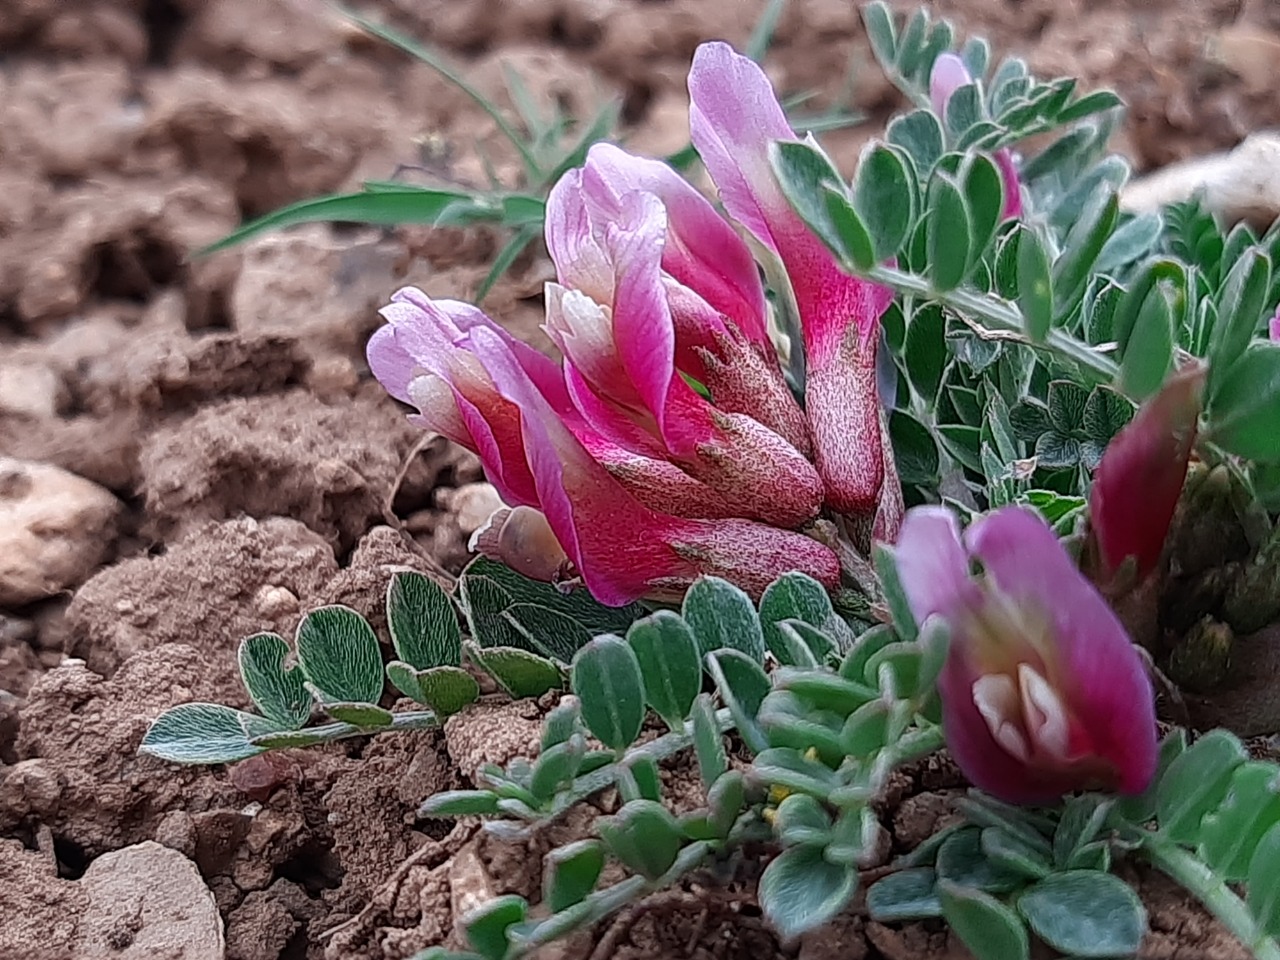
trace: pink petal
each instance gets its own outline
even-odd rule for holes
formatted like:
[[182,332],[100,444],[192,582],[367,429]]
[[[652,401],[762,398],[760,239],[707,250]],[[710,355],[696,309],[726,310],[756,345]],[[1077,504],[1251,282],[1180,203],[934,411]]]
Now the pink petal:
[[969,559],[961,541],[959,525],[953,512],[942,506],[919,506],[907,512],[893,550],[899,580],[914,615],[919,623],[937,613],[950,620],[957,611],[977,603],[977,587],[969,578]]
[[933,110],[940,118],[945,120],[946,108],[951,96],[958,89],[974,81],[962,58],[952,53],[943,53],[935,60],[930,77],[930,97]]
[[670,167],[659,161],[632,156],[614,145],[602,143],[590,148],[584,173],[584,188],[591,197],[609,196],[615,205],[628,193],[638,191],[654,194],[667,209],[668,237],[662,260],[663,269],[680,283],[696,291],[705,301],[737,325],[744,335],[763,346],[769,345],[766,323],[766,302],[758,268],[746,244],[702,195]]
[[583,173],[579,168],[565,173],[549,193],[546,205],[545,237],[548,250],[556,266],[558,281],[564,285],[578,289],[602,303],[611,302],[613,294],[613,269],[593,226],[582,187]]
[[774,140],[797,140],[764,72],[754,61],[739,55],[724,42],[709,42],[697,47],[687,81],[691,98],[690,121],[692,139],[719,192],[726,209],[762,243],[780,254],[782,245],[776,233],[804,228],[775,182],[769,159],[769,145]]
[[1272,341],[1280,341],[1280,309],[1278,309],[1275,315],[1269,322],[1269,339]]
[[999,169],[1004,187],[1005,198],[1002,214],[1002,219],[1015,219],[1021,217],[1023,212],[1023,204],[1020,178],[1010,148],[1001,148],[994,153],[994,160]]

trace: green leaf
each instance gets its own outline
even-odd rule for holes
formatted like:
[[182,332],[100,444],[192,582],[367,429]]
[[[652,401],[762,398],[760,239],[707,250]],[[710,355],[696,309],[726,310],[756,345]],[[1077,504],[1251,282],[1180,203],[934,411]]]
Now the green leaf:
[[766,917],[784,942],[829,921],[849,903],[857,889],[858,876],[855,868],[828,863],[820,850],[808,845],[786,849],[771,861],[760,878],[757,895]]
[[959,137],[984,119],[980,89],[976,83],[968,83],[954,90],[947,101],[945,113],[946,127],[954,137]]
[[611,853],[628,868],[651,880],[659,878],[673,865],[681,847],[681,829],[673,815],[660,803],[638,798],[624,804],[615,816],[599,818],[596,822],[596,829]]
[[[574,633],[578,637],[609,633],[623,634],[631,623],[648,612],[639,603],[616,608],[597,603],[585,589],[563,593],[554,585],[530,579],[502,564],[485,557],[477,557],[464,570],[458,582],[458,598],[473,638],[482,647],[506,646],[559,657],[561,663],[569,663],[577,647],[553,635],[540,635],[543,623],[565,627],[563,619],[537,618],[536,613],[546,610],[574,621],[580,629]],[[531,634],[547,645],[555,644],[553,651],[535,649],[527,639]]]
[[1156,772],[1146,791],[1138,796],[1124,797],[1119,799],[1115,808],[1118,815],[1135,824],[1145,824],[1156,817],[1159,786],[1173,761],[1187,749],[1187,738],[1186,731],[1180,728],[1174,728],[1160,742]]
[[478,815],[493,815],[498,813],[499,795],[488,790],[457,790],[438,793],[430,797],[422,803],[418,811],[419,818],[446,817],[456,817]]
[[1064,435],[1070,435],[1084,429],[1084,421],[1089,395],[1087,391],[1073,382],[1064,380],[1055,380],[1050,383],[1048,389],[1047,410],[1052,425],[1057,432]]
[[682,618],[673,611],[661,610],[632,624],[626,638],[638,661],[647,703],[672,730],[683,729],[683,722],[701,688],[702,673],[699,649],[691,630]]
[[1040,849],[1028,843],[1018,833],[998,827],[985,827],[981,833],[980,844],[983,855],[996,869],[1032,879],[1042,878],[1052,872],[1052,865]]
[[965,467],[979,474],[983,473],[982,465],[979,458],[980,430],[976,427],[953,424],[941,424],[936,428],[938,437],[944,449]]
[[938,119],[929,110],[919,109],[895,118],[889,124],[884,135],[888,142],[905,150],[910,156],[921,177],[927,176],[942,155],[944,147],[943,131]]
[[1138,313],[1131,332],[1124,344],[1121,366],[1120,380],[1124,393],[1141,400],[1156,392],[1172,368],[1175,331],[1175,310],[1177,294],[1171,284],[1160,282],[1152,289]]
[[324,700],[323,704],[325,712],[335,720],[350,724],[356,727],[372,729],[390,726],[393,721],[393,715],[390,711],[375,704],[362,701],[334,701]]
[[1019,228],[1017,246],[1017,301],[1023,316],[1025,331],[1030,338],[1041,343],[1049,332],[1054,314],[1054,288],[1049,258],[1039,234],[1031,228],[1024,226]]
[[793,140],[771,142],[769,150],[771,164],[780,187],[797,214],[833,252],[843,256],[843,244],[830,217],[825,187],[843,188],[843,179],[827,155],[812,141]]
[[866,703],[877,698],[880,692],[860,681],[855,681],[820,670],[782,667],[773,674],[776,690],[789,692],[804,703],[807,709],[847,716]]
[[1136,893],[1124,882],[1110,874],[1089,870],[1075,870],[1051,875],[1039,881],[1018,897],[1017,906],[1035,934],[1051,946],[1073,957],[1098,958],[1129,956],[1137,951],[1147,926],[1146,912]]
[[656,761],[648,755],[640,754],[624,760],[618,782],[620,794],[625,802],[634,799],[644,799],[660,801],[662,797],[662,787],[661,776]]
[[470,946],[488,960],[501,960],[506,955],[509,944],[509,928],[526,920],[528,904],[521,896],[505,895],[487,901],[464,914],[457,921]]
[[1171,762],[1157,789],[1156,803],[1161,832],[1176,842],[1194,845],[1199,840],[1202,818],[1222,802],[1230,785],[1232,774],[1247,758],[1244,748],[1236,736],[1218,729],[1203,736]]
[[878,543],[872,547],[872,557],[876,572],[880,579],[885,600],[891,616],[893,628],[902,640],[909,642],[917,638],[919,629],[898,573],[895,555],[891,547]]
[[765,641],[760,620],[749,596],[740,588],[718,577],[705,576],[697,579],[687,592],[683,601],[682,616],[692,631],[703,655],[722,649],[738,650],[759,663],[764,663]]
[[1164,229],[1163,220],[1159,214],[1144,214],[1131,218],[1119,226],[1106,241],[1093,267],[1093,273],[1114,273],[1150,255],[1158,243]]
[[919,305],[912,313],[906,332],[903,359],[908,379],[918,395],[932,408],[940,386],[949,356],[945,337],[946,321],[941,305],[936,303]]
[[575,656],[571,670],[571,689],[579,697],[582,718],[589,730],[607,747],[619,752],[632,744],[639,735],[645,715],[645,688],[640,665],[630,645],[619,637],[607,634],[595,638]]
[[1247,878],[1247,904],[1262,932],[1273,937],[1280,935],[1280,824],[1274,826],[1263,836],[1254,853]]
[[378,640],[370,624],[354,610],[346,606],[334,605],[316,609],[307,614],[298,626],[295,641],[297,656],[305,677],[320,693],[325,703],[376,703],[382,694],[384,683],[383,664]]
[[1280,821],[1280,769],[1273,763],[1247,762],[1235,768],[1225,798],[1218,808],[1209,812],[1202,821],[1198,854],[1218,875],[1229,882],[1238,882],[1247,879],[1254,852],[1264,835]]
[[276,731],[277,727],[267,719],[225,706],[207,703],[186,703],[167,710],[154,721],[143,736],[139,751],[160,759],[183,764],[213,764],[230,763],[256,756],[265,750],[250,743],[251,738]]
[[897,48],[896,57],[896,65],[899,72],[905,77],[909,77],[919,65],[924,49],[929,18],[925,10],[919,8],[908,21]]
[[874,267],[878,259],[873,240],[868,228],[852,205],[843,186],[826,185],[822,189],[827,215],[833,232],[832,236],[838,243],[838,249],[844,258],[858,270],[867,271]]
[[557,663],[567,663],[591,638],[593,634],[573,617],[538,604],[515,603],[501,612],[501,620],[524,641],[519,647],[545,657]]
[[570,695],[561,697],[559,704],[544,717],[541,740],[541,749],[545,750],[557,744],[565,742],[580,728],[580,702],[577,697]]
[[1114,803],[1095,794],[1084,794],[1067,799],[1053,838],[1054,857],[1056,865],[1061,868],[1067,865],[1080,848],[1094,841],[1105,824],[1107,817]]
[[507,647],[480,648],[475,642],[467,641],[463,647],[469,659],[486,672],[514,699],[539,697],[551,690],[560,689],[563,685],[562,674],[552,662],[522,649]]
[[1094,114],[1124,106],[1123,102],[1117,94],[1109,90],[1098,90],[1081,97],[1058,112],[1056,122],[1061,127]]
[[580,902],[594,890],[604,866],[605,858],[604,848],[598,840],[587,838],[553,850],[544,857],[544,878],[543,883],[544,899],[552,913],[564,910]]
[[937,886],[945,921],[978,960],[1028,960],[1030,948],[1025,926],[1013,910],[988,894],[940,879]]
[[919,420],[899,410],[891,412],[889,420],[889,430],[899,476],[902,483],[930,487],[937,484],[941,468],[938,447],[933,435]]
[[[451,212],[456,223],[499,222],[505,217],[500,199],[457,191],[428,189],[401,184],[394,189],[386,187],[349,194],[337,194],[300,201],[253,220],[216,242],[200,250],[197,255],[206,255],[235,246],[259,234],[299,224],[317,222],[346,222],[390,225],[403,224],[438,224],[443,214]],[[533,197],[521,197],[526,202],[541,209],[542,201]]]
[[934,870],[928,866],[897,871],[875,882],[867,891],[866,901],[867,909],[872,919],[881,923],[887,923],[938,918],[942,916],[942,904],[936,888],[936,875]]
[[1038,466],[1047,469],[1063,469],[1073,467],[1081,461],[1081,444],[1076,439],[1051,432],[1042,435],[1036,443],[1034,452]]
[[1209,414],[1209,436],[1214,442],[1235,455],[1263,462],[1280,461],[1280,343],[1256,342],[1227,370],[1210,401]]
[[816,844],[823,847],[831,840],[832,820],[821,803],[809,794],[790,794],[778,804],[773,823],[775,834],[784,847],[805,844]]
[[730,770],[721,774],[710,787],[707,792],[707,804],[710,824],[715,830],[718,839],[726,838],[746,805],[746,795],[745,778],[739,770]]
[[402,661],[392,661],[386,668],[388,678],[401,693],[419,703],[426,705],[442,717],[455,713],[476,700],[480,693],[479,685],[472,675],[459,667],[443,666],[421,671]]
[[245,686],[258,710],[277,727],[290,730],[301,728],[310,718],[313,703],[310,694],[305,690],[303,672],[297,666],[285,667],[291,652],[285,639],[273,633],[261,633],[242,639],[238,651],[239,668]]
[[782,663],[787,663],[791,652],[778,626],[781,621],[798,620],[820,629],[837,618],[827,591],[819,582],[801,572],[790,572],[777,579],[766,588],[760,602],[759,618],[766,645]]
[[770,688],[770,680],[758,662],[737,650],[721,649],[705,655],[704,662],[717,686],[723,701],[732,714],[739,733],[749,748],[758,753],[769,745],[755,720],[760,707]]
[[967,207],[971,220],[971,235],[970,258],[972,262],[978,260],[991,244],[1002,218],[1005,201],[1003,179],[997,166],[988,156],[981,154],[969,155],[962,169],[962,184]]
[[579,773],[587,750],[585,737],[581,734],[575,734],[566,741],[541,752],[533,766],[528,789],[538,800],[545,803],[550,800]]
[[841,785],[839,779],[829,767],[817,760],[808,758],[792,747],[767,748],[759,752],[752,766],[753,780],[771,787],[779,787],[787,791],[807,793],[825,801],[829,799],[831,792]]
[[693,743],[703,787],[709,789],[729,768],[722,734],[716,722],[715,710],[710,695],[703,693],[695,699],[691,712]]
[[870,233],[876,261],[896,256],[908,237],[915,217],[914,173],[897,149],[885,144],[875,144],[862,155],[853,184],[853,205]]
[[447,592],[438,583],[417,572],[403,571],[394,574],[388,584],[386,602],[388,626],[397,658],[419,670],[442,666],[458,666],[461,662],[461,633],[453,603]]
[[840,736],[841,744],[846,754],[852,757],[868,757],[885,746],[889,739],[889,728],[891,716],[891,708],[889,703],[881,698],[864,704],[853,711],[846,720]]
[[861,12],[864,25],[874,54],[879,62],[885,66],[892,65],[896,59],[897,39],[893,16],[888,6],[881,0],[863,5]]
[[942,172],[935,172],[929,184],[926,215],[927,231],[927,254],[926,275],[935,289],[946,292],[960,285],[968,273],[970,262],[972,227],[966,201],[960,187],[953,178]]
[[1086,403],[1082,423],[1084,431],[1089,438],[1106,446],[1134,416],[1135,408],[1129,400],[1112,390],[1099,385],[1091,392]]
[[1063,252],[1054,264],[1052,282],[1060,305],[1064,311],[1079,302],[1090,277],[1090,272],[1112,232],[1119,214],[1118,193],[1109,191],[1095,197],[1069,232],[1063,243]]
[[965,887],[992,893],[1008,893],[1021,888],[1026,881],[1023,875],[991,862],[983,852],[981,838],[983,831],[975,827],[960,830],[948,838],[939,849],[935,868],[939,878]]

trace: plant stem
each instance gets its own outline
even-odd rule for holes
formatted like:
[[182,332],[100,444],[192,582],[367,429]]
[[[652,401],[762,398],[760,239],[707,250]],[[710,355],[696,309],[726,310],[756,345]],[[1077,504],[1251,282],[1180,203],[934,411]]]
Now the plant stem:
[[1245,903],[1209,867],[1187,850],[1157,835],[1140,831],[1135,828],[1131,831],[1140,837],[1138,850],[1150,863],[1196,896],[1207,909],[1259,960],[1280,960],[1280,947],[1274,939],[1259,930]]
[[312,746],[356,736],[432,728],[440,725],[439,717],[432,711],[407,711],[394,714],[390,724],[379,726],[361,726],[339,721],[293,731],[283,731],[256,737],[251,741],[254,745],[269,749]]
[[1017,306],[1001,299],[969,289],[959,288],[946,292],[935,290],[926,278],[895,268],[880,265],[863,274],[868,278],[902,293],[940,302],[960,312],[979,317],[1000,333],[999,339],[1009,339],[1033,348],[1046,350],[1073,362],[1106,382],[1114,382],[1118,376],[1118,367],[1114,361],[1089,345],[1080,341],[1059,329],[1051,329],[1043,343],[1035,343],[1025,336],[1023,315]]

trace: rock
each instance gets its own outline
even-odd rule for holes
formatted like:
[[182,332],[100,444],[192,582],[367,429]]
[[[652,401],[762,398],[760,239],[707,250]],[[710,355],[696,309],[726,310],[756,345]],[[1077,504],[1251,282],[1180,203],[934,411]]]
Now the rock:
[[108,555],[114,543],[120,503],[109,491],[83,478],[51,465],[0,457],[0,606],[21,606],[81,584]]
[[0,922],[0,956],[37,960],[41,958],[87,956],[81,951],[71,949],[86,898],[78,884],[58,878],[54,860],[40,852],[24,849],[22,841],[4,838],[0,843]]
[[465,484],[456,488],[443,488],[436,496],[441,507],[453,513],[460,531],[468,536],[484,525],[493,513],[504,505],[495,488],[490,483],[479,482]]
[[151,840],[100,856],[91,863],[79,883],[88,898],[88,906],[80,917],[75,956],[110,956],[119,960],[153,960],[159,956],[171,960],[222,960],[225,949],[222,921],[215,901],[194,863],[179,852]]

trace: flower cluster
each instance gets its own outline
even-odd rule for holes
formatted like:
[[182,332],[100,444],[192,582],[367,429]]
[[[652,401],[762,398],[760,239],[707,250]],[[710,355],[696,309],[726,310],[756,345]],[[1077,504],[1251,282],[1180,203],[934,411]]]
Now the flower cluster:
[[757,259],[733,225],[670,167],[601,143],[591,148],[584,167],[567,173],[547,198],[546,239],[558,276],[546,289],[546,331],[563,356],[559,364],[516,340],[474,307],[406,289],[396,294],[367,350],[371,369],[392,395],[418,409],[417,423],[475,451],[510,510],[495,517],[476,545],[529,575],[560,582],[580,579],[599,601],[616,605],[642,597],[677,597],[698,574],[719,574],[756,595],[781,572],[799,569],[834,589],[841,575],[833,550],[802,532],[826,509],[867,539],[894,540],[904,509],[875,380],[879,319],[891,300],[890,291],[847,275],[794,212],[775,181],[770,162],[771,142],[796,138],[761,68],[720,42],[699,47],[689,77],[692,137],[730,216],[758,241],[764,258],[777,257],[790,280],[803,331],[807,376],[803,410],[784,378],[770,334],[770,316]]

